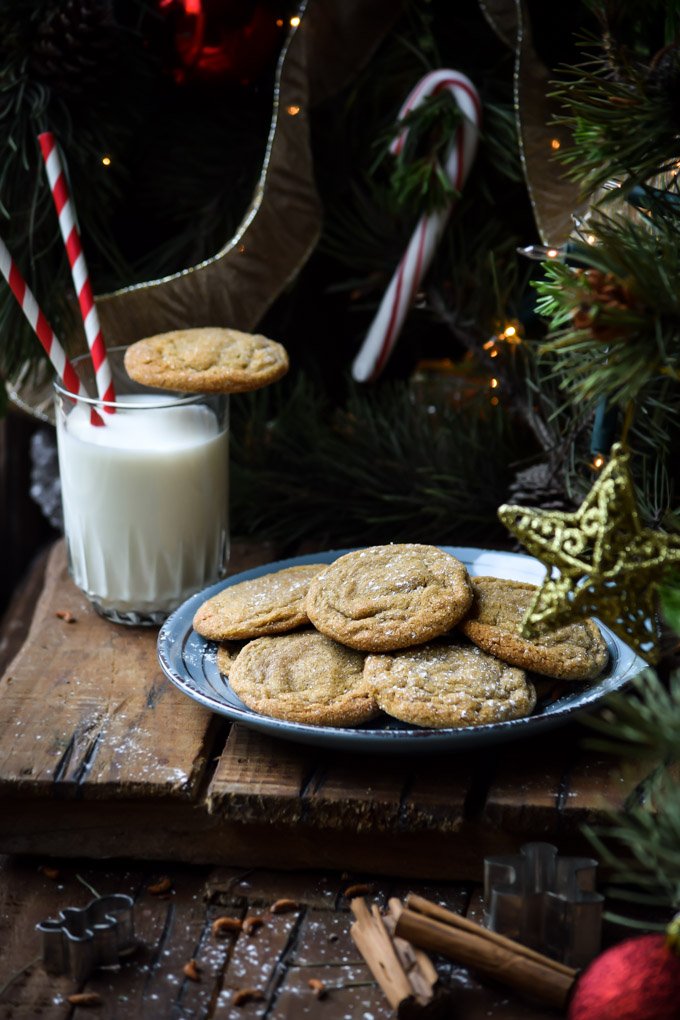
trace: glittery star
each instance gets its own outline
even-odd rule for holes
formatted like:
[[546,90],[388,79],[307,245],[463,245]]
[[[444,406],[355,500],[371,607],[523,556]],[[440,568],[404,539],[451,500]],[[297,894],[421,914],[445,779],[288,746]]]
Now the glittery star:
[[611,458],[579,509],[572,513],[503,505],[498,512],[500,520],[522,543],[528,551],[548,567],[558,569],[559,576],[548,575],[538,590],[523,622],[522,634],[535,637],[547,629],[570,623],[581,617],[597,616],[625,641],[652,662],[658,657],[660,635],[656,607],[656,588],[668,566],[680,563],[680,536],[669,535],[642,527],[636,504],[628,454],[619,443],[612,448]]

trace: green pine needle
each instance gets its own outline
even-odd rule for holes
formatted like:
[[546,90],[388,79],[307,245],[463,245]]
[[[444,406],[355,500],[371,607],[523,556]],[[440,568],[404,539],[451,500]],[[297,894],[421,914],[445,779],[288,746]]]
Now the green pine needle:
[[[654,672],[647,670],[634,680],[631,696],[619,694],[609,698],[604,716],[586,719],[587,725],[603,734],[603,739],[587,741],[590,746],[618,756],[638,758],[649,761],[651,771],[622,811],[612,812],[606,825],[585,830],[601,860],[611,871],[610,895],[632,904],[661,905],[673,910],[680,909],[680,786],[674,773],[680,753],[680,672],[674,673],[667,688]],[[623,923],[628,923],[630,918],[622,917]]]

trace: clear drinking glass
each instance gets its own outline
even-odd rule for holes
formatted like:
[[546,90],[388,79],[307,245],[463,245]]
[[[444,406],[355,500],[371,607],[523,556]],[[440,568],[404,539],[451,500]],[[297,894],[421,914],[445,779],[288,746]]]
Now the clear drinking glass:
[[[72,396],[58,380],[55,384],[57,436],[65,531],[71,577],[101,615],[117,623],[158,625],[190,595],[225,576],[228,558],[228,394],[178,394],[140,386],[128,377],[123,366],[124,346],[107,351],[117,396],[114,403]],[[87,355],[73,361],[90,394],[96,394],[91,358]],[[92,408],[98,412],[104,424],[92,424]]]

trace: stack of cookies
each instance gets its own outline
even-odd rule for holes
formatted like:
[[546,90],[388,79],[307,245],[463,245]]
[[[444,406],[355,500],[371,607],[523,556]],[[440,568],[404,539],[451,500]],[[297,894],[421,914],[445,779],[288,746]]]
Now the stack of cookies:
[[462,562],[437,547],[418,544],[397,544],[352,551],[330,564],[295,566],[228,587],[199,607],[192,625],[205,638],[219,643],[218,664],[234,692],[248,707],[264,715],[313,725],[356,726],[384,713],[418,727],[467,727],[529,716],[536,704],[536,688],[527,672],[566,681],[593,680],[606,666],[609,651],[595,622],[588,620],[556,630],[533,642],[520,637],[518,631],[535,589],[533,585],[491,577],[471,578]]

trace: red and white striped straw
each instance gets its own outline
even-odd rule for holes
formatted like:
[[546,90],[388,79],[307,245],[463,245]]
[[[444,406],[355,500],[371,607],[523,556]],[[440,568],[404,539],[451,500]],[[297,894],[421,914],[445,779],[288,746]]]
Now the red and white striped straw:
[[[32,327],[50,360],[65,389],[76,396],[84,397],[89,399],[89,395],[72,364],[20,272],[4,241],[0,237],[0,271],[9,285],[26,318]],[[90,413],[92,425],[104,425],[103,421],[93,406]]]
[[[87,341],[93,361],[97,391],[101,401],[115,402],[115,392],[103,337],[95,304],[74,211],[55,138],[51,132],[43,132],[38,137],[50,187],[58,215],[60,229],[65,246],[77,295]],[[105,410],[113,412],[114,408],[105,406]]]
[[[445,208],[422,215],[384,296],[352,367],[353,379],[362,382],[376,380],[389,359],[418,289],[428,270],[447,224],[455,199]],[[444,169],[455,190],[460,192],[472,165],[476,151],[481,117],[481,104],[475,87],[465,75],[454,70],[442,69],[429,73],[415,86],[403,104],[398,117],[400,122],[427,97],[446,89],[453,95],[463,116],[446,157]],[[402,151],[409,128],[404,126],[391,144],[390,150],[394,156]]]

